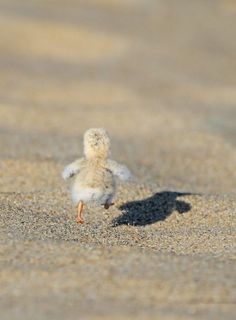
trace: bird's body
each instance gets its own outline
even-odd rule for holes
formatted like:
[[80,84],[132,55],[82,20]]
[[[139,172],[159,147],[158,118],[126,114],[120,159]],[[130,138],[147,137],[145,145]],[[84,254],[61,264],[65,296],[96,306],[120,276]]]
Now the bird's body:
[[111,204],[116,191],[116,185],[115,176],[119,177],[122,180],[126,181],[130,179],[131,175],[127,167],[116,162],[108,158],[110,154],[110,140],[107,133],[104,129],[101,128],[97,129],[90,129],[84,133],[84,151],[85,157],[78,159],[66,167],[63,172],[63,178],[66,179],[75,176],[71,191],[72,199],[75,204],[78,208],[78,215],[77,222],[83,223],[82,215],[83,205],[92,202],[95,204],[102,204],[107,210]]
[[115,193],[115,186],[116,184],[115,179],[112,173],[106,166],[106,162],[102,162],[94,160],[85,160],[84,168],[83,166],[80,171],[76,176],[74,182],[72,186],[72,199],[75,204],[79,201],[83,201],[85,203],[92,201],[96,204],[101,204],[112,203],[112,199]]

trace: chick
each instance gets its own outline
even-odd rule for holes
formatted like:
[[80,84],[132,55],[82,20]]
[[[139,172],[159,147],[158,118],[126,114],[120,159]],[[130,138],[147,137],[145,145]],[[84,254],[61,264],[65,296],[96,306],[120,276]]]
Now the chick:
[[124,181],[127,181],[131,179],[131,174],[128,168],[124,165],[122,165],[113,160],[109,159],[110,153],[110,139],[105,129],[101,128],[93,128],[86,131],[84,135],[84,157],[77,160],[65,167],[62,176],[65,180],[74,176],[76,176],[71,190],[72,200],[76,206],[77,210],[77,217],[76,219],[77,223],[84,223],[82,215],[84,204],[91,202],[102,205],[107,209],[113,204],[112,201],[115,195],[116,189],[116,182],[115,177],[117,177]]

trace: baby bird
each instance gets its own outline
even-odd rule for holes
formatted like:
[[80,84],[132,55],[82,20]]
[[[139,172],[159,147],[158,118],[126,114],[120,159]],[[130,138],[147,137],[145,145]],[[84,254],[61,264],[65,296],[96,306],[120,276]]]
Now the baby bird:
[[84,157],[77,160],[65,167],[62,175],[65,180],[74,176],[75,176],[75,179],[71,189],[72,199],[77,209],[77,217],[76,219],[77,223],[84,223],[82,213],[84,205],[90,202],[94,202],[96,204],[104,205],[104,209],[109,209],[110,206],[113,205],[112,201],[115,195],[116,189],[116,184],[115,177],[117,177],[124,181],[127,181],[131,179],[131,174],[128,168],[124,165],[118,164],[116,161],[109,159],[110,153],[110,139],[105,129],[101,128],[93,128],[86,131],[84,135]]

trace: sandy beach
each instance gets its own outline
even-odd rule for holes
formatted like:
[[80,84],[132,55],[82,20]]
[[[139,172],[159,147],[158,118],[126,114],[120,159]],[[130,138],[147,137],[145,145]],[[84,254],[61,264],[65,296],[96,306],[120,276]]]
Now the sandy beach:
[[[142,320],[146,319],[181,320],[193,319],[210,320],[235,319],[236,303],[236,99],[236,9],[235,1],[185,0],[178,1],[164,0],[85,0],[33,1],[0,0],[0,7],[0,145],[0,320],[60,320],[89,319]],[[83,154],[82,140],[84,131],[92,127],[105,127],[111,135],[113,158],[129,167],[136,178],[128,184],[119,183],[115,204],[108,211],[100,207],[87,206],[84,213],[85,223],[79,226],[75,221],[75,209],[71,203],[69,191],[70,183],[62,180],[61,173],[63,167]]]

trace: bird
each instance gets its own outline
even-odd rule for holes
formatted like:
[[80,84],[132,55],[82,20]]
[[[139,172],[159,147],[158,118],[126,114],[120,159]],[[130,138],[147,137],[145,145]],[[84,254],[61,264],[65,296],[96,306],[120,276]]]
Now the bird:
[[62,173],[62,177],[66,180],[73,177],[75,178],[71,189],[72,201],[75,205],[77,211],[76,222],[80,224],[84,223],[83,213],[84,205],[89,203],[93,203],[96,205],[103,205],[105,209],[109,209],[110,206],[114,205],[113,200],[116,193],[116,178],[118,178],[125,182],[132,180],[132,175],[130,171],[126,166],[111,159],[111,141],[108,132],[103,128],[90,128],[84,134],[83,142],[84,150],[84,156],[76,160],[65,167]]

